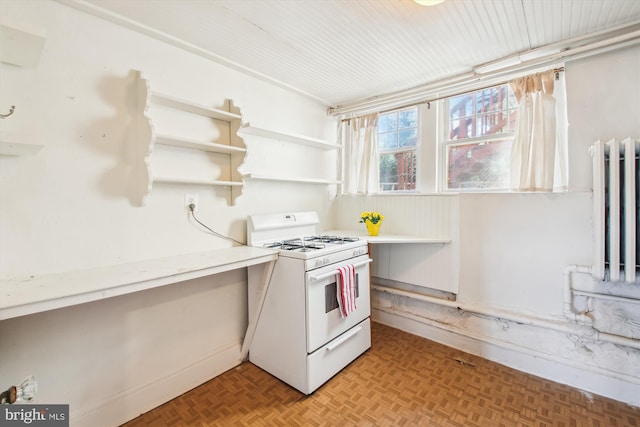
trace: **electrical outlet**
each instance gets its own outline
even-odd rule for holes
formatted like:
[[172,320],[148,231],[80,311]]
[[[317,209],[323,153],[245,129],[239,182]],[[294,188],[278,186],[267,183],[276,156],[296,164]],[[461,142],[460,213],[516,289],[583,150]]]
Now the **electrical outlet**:
[[186,211],[189,215],[191,212],[190,205],[193,204],[194,206],[193,212],[196,213],[198,212],[198,194],[188,193],[184,195],[184,203]]

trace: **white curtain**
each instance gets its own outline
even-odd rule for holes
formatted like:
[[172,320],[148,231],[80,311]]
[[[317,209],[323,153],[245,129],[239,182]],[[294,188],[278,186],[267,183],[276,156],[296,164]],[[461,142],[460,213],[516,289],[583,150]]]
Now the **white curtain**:
[[563,117],[558,116],[564,114],[564,94],[560,95],[561,102],[557,103],[554,94],[554,87],[556,73],[552,70],[531,75],[513,80],[511,86],[519,103],[519,116],[512,148],[510,170],[510,188],[515,191],[549,191],[566,189],[567,183],[567,160],[566,129],[557,129],[558,117],[561,123],[566,123]]
[[339,132],[344,151],[343,175],[344,179],[343,194],[370,194],[377,193],[379,188],[379,170],[377,127],[379,114],[375,113],[354,118],[340,123]]

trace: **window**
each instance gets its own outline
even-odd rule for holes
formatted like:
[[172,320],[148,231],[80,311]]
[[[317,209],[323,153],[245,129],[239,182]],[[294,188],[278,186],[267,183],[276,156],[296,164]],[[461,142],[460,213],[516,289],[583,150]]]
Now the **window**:
[[418,107],[404,109],[380,114],[378,124],[378,148],[380,169],[379,173],[380,191],[383,192],[403,190],[416,190],[416,152],[418,144],[419,131],[418,118]]
[[444,142],[446,161],[446,190],[502,190],[508,187],[510,153],[518,111],[518,104],[508,84],[494,87],[449,98],[445,104],[448,111],[448,119],[447,136]]

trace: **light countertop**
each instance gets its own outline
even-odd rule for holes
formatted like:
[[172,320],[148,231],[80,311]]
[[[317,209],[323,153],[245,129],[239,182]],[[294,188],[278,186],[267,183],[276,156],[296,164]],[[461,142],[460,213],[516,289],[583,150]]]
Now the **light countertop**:
[[279,255],[274,250],[247,246],[239,246],[203,252],[169,257],[61,273],[38,275],[0,281],[0,320],[11,318],[117,296],[162,286],[259,264],[275,261]]
[[405,244],[412,243],[435,244],[443,244],[450,243],[451,239],[421,237],[415,236],[388,234],[381,230],[378,236],[369,236],[365,230],[329,230],[327,231],[323,231],[319,234],[349,236],[359,237],[361,239],[366,240],[370,243],[375,244]]

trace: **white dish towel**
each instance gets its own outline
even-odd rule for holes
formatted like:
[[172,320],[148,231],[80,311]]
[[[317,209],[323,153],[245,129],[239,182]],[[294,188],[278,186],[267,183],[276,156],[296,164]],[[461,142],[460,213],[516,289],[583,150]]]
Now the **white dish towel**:
[[356,277],[354,265],[349,265],[338,268],[338,290],[337,295],[338,303],[342,317],[346,317],[356,309]]

